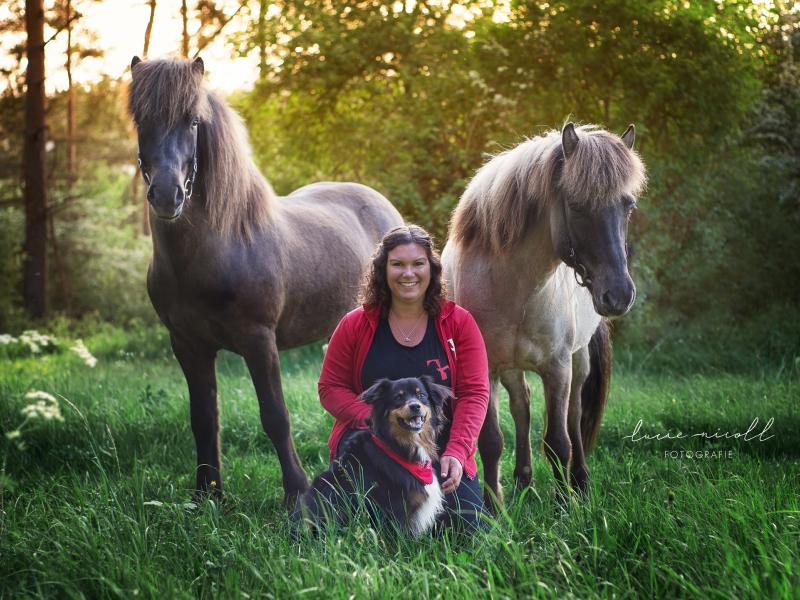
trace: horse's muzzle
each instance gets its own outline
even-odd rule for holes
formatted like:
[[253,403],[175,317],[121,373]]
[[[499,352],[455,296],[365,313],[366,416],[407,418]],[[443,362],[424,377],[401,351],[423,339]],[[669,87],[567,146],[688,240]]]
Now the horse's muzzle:
[[625,315],[632,307],[635,301],[636,291],[635,286],[629,278],[623,284],[615,286],[601,286],[606,289],[600,289],[592,295],[595,310],[601,315],[607,317],[619,317]]
[[178,218],[182,212],[185,199],[185,193],[183,187],[178,185],[164,186],[159,186],[154,182],[149,188],[147,194],[147,198],[157,217],[166,220],[173,220]]

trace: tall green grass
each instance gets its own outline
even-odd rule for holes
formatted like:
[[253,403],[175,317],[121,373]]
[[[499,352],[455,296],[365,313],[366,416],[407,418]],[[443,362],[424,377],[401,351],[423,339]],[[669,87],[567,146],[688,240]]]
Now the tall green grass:
[[[683,375],[675,371],[637,369],[635,360],[619,362],[597,451],[590,456],[592,492],[588,500],[561,510],[554,500],[555,488],[549,468],[539,453],[534,456],[533,487],[513,490],[513,423],[504,408],[502,422],[507,448],[503,458],[507,506],[482,532],[469,536],[440,534],[411,539],[392,531],[375,531],[367,521],[323,532],[319,537],[292,537],[282,502],[277,456],[260,426],[257,405],[245,367],[237,356],[222,355],[218,364],[226,501],[189,503],[195,457],[184,381],[160,330],[125,332],[106,327],[84,340],[100,361],[92,370],[71,353],[4,359],[0,366],[0,427],[7,433],[19,424],[27,390],[44,390],[59,396],[64,422],[32,422],[23,432],[24,450],[2,437],[0,452],[4,467],[0,500],[0,596],[101,597],[302,597],[307,598],[482,597],[711,597],[798,597],[800,453],[800,418],[797,410],[800,382],[795,366],[736,373],[711,371]],[[322,355],[317,346],[282,354],[283,385],[299,453],[309,474],[320,472],[327,464],[326,441],[332,422],[317,403],[316,386]],[[744,431],[754,418],[775,418],[769,441],[632,441],[627,437],[641,418],[645,432]],[[734,451],[732,459],[665,459],[664,450]],[[542,391],[533,377],[532,437],[541,440]]]

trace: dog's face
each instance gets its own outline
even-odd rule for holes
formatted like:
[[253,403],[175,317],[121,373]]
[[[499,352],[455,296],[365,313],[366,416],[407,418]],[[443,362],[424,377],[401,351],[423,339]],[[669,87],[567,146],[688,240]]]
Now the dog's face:
[[393,442],[413,455],[417,446],[422,446],[432,458],[436,453],[435,439],[444,424],[443,404],[451,395],[451,391],[447,388],[434,383],[428,375],[417,378],[408,378],[391,381],[387,379],[380,380],[362,394],[362,399],[373,407],[370,420],[373,433],[385,441]]

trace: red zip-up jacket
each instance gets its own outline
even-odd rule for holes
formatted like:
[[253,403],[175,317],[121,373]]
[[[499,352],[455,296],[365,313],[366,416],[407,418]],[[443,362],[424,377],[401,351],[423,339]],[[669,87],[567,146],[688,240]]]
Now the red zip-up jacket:
[[[457,458],[470,479],[475,477],[477,470],[475,459],[476,442],[487,412],[489,397],[488,364],[484,341],[476,323],[470,313],[453,302],[445,299],[435,320],[436,330],[449,362],[454,398],[451,402],[452,420],[450,439],[442,454]],[[344,316],[331,337],[324,360],[318,386],[321,404],[336,420],[328,444],[332,461],[343,434],[349,429],[366,429],[365,419],[370,415],[371,408],[359,398],[363,390],[361,383],[361,373],[380,320],[380,309],[373,307],[369,308],[359,307]]]

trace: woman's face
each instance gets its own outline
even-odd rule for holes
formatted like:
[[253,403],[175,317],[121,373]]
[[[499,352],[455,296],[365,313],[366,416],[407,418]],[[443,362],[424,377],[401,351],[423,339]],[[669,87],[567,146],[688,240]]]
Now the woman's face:
[[430,282],[430,266],[425,248],[415,243],[411,243],[395,247],[388,253],[387,268],[387,281],[392,297],[392,303],[420,304],[424,302],[425,293]]

